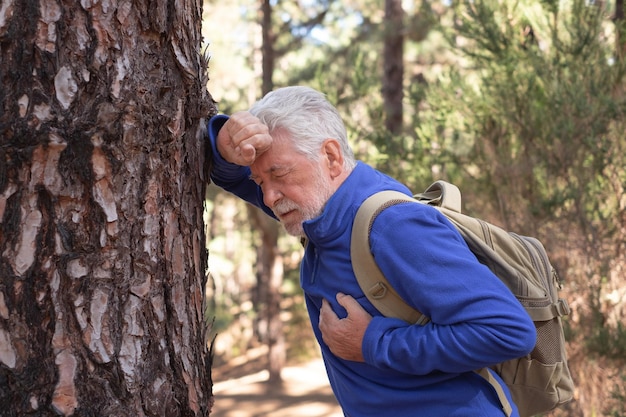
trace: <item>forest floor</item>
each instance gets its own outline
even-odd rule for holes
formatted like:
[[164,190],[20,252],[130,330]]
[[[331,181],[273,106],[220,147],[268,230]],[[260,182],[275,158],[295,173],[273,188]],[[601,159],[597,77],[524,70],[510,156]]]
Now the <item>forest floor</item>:
[[212,375],[214,383],[213,390],[215,402],[210,416],[215,417],[339,417],[343,416],[329,385],[322,360],[317,358],[298,364],[288,366],[282,369],[282,383],[269,382],[269,374],[266,368],[265,356],[261,352],[252,350],[245,355],[213,368]]

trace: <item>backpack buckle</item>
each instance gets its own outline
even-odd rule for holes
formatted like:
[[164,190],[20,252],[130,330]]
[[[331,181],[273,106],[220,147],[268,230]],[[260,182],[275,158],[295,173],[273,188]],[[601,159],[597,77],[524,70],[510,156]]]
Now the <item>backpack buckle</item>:
[[369,292],[373,298],[378,299],[382,299],[387,294],[388,290],[387,286],[382,282],[379,281],[370,288]]

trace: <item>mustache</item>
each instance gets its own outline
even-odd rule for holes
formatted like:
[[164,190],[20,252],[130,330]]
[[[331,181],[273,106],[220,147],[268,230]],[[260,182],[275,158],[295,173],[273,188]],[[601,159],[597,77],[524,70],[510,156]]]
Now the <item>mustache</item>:
[[282,200],[277,203],[277,205],[276,203],[272,209],[276,216],[281,216],[293,210],[297,210],[300,208],[297,204],[290,200]]

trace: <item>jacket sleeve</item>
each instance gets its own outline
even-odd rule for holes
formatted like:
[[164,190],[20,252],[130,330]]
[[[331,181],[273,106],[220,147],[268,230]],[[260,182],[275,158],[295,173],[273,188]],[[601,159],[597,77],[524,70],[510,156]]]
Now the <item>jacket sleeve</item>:
[[208,138],[211,146],[212,170],[210,175],[213,183],[227,191],[260,208],[270,216],[275,217],[272,211],[263,202],[263,195],[261,189],[250,178],[250,171],[249,167],[241,166],[228,162],[222,157],[217,148],[216,141],[219,131],[228,119],[227,115],[216,115],[209,120],[208,125]]
[[370,238],[373,254],[381,270],[402,298],[432,320],[425,325],[409,325],[401,320],[376,316],[367,328],[362,345],[365,361],[375,367],[422,375],[435,371],[456,373],[474,370],[525,355],[533,349],[536,341],[536,331],[533,323],[521,305],[503,283],[486,267],[479,263],[452,224],[436,210],[431,207],[412,204],[401,204],[385,209],[375,220]]

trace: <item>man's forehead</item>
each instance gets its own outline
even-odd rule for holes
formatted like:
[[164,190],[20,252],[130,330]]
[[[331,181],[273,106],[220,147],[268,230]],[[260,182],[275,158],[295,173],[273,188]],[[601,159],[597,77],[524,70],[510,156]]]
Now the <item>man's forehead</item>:
[[293,166],[298,160],[302,158],[302,155],[298,153],[289,141],[281,140],[274,140],[271,148],[257,158],[254,163],[250,165],[251,171],[256,174],[269,173],[280,170],[283,170]]
[[259,157],[254,163],[250,165],[250,169],[253,176],[256,176],[265,174],[269,174],[291,170],[297,163],[298,156],[294,153],[281,153],[267,152]]

